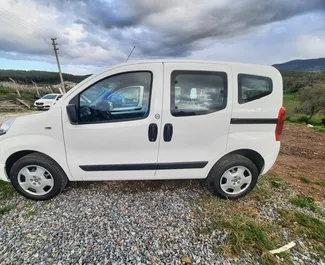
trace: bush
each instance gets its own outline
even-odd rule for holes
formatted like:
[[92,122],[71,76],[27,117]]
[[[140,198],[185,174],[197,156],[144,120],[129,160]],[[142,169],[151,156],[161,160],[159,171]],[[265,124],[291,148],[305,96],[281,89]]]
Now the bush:
[[315,125],[313,126],[317,126],[321,125],[321,121],[320,120],[312,119],[308,119],[308,124]]
[[321,123],[324,127],[325,125],[325,118],[322,118],[321,121]]
[[305,123],[308,124],[309,123],[309,119],[306,115],[302,115],[297,118],[297,122],[301,123]]

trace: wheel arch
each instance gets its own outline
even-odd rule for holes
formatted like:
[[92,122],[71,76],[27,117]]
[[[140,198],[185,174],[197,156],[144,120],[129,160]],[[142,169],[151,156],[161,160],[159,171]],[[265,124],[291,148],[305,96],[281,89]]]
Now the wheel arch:
[[265,163],[265,161],[261,154],[251,149],[237,149],[239,150],[230,151],[232,152],[228,153],[222,157],[217,161],[217,163],[226,157],[231,155],[236,154],[241,155],[251,160],[256,166],[260,175],[261,171],[262,173]]
[[50,159],[58,165],[59,165],[63,172],[65,172],[66,176],[68,176],[68,175],[59,163],[54,159],[48,155],[44,153],[34,150],[20,150],[22,151],[18,151],[10,155],[7,159],[5,163],[5,170],[9,180],[10,178],[10,171],[15,162],[19,160],[21,158],[32,153],[37,153],[42,155],[45,156]]

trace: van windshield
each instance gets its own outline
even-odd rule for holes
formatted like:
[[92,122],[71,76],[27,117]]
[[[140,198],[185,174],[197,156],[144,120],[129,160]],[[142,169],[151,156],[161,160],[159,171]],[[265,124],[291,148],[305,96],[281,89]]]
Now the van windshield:
[[58,96],[54,94],[47,94],[49,95],[45,95],[45,96],[41,98],[44,99],[54,99]]

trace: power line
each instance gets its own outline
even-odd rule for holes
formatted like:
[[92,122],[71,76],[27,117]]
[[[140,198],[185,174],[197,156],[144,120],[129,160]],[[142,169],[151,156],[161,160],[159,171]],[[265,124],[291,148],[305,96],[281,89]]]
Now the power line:
[[[10,38],[15,37],[17,37],[25,41],[26,41],[23,37],[19,36],[22,35],[33,38],[34,39],[40,41],[40,37],[39,39],[38,37],[27,32],[23,29],[18,27],[18,26],[12,24],[10,25],[9,26],[9,27],[13,28],[19,31],[19,35],[15,34],[11,34]],[[2,20],[1,16],[0,19],[0,23],[4,24],[4,25],[8,26],[8,24],[6,21]]]
[[30,25],[30,24],[11,13],[3,9],[0,9],[0,19],[5,25],[9,24],[17,29],[30,36],[36,39],[42,39],[46,44],[50,44],[47,40],[46,36],[49,37],[49,35],[35,27]]
[[19,23],[23,23],[26,27],[28,27],[33,30],[38,32],[41,35],[48,35],[46,32],[34,26],[33,26],[25,20],[22,19],[14,14],[10,12],[9,12],[3,8],[1,8],[0,11],[3,15],[4,14],[4,12],[7,17],[9,16],[11,20],[15,21]]

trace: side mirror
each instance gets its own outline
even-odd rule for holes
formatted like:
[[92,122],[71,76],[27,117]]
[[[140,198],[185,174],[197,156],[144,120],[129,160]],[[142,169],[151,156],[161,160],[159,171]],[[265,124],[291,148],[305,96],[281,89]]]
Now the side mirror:
[[66,106],[67,114],[69,118],[71,124],[76,124],[78,123],[78,119],[76,105],[74,104],[70,104]]

